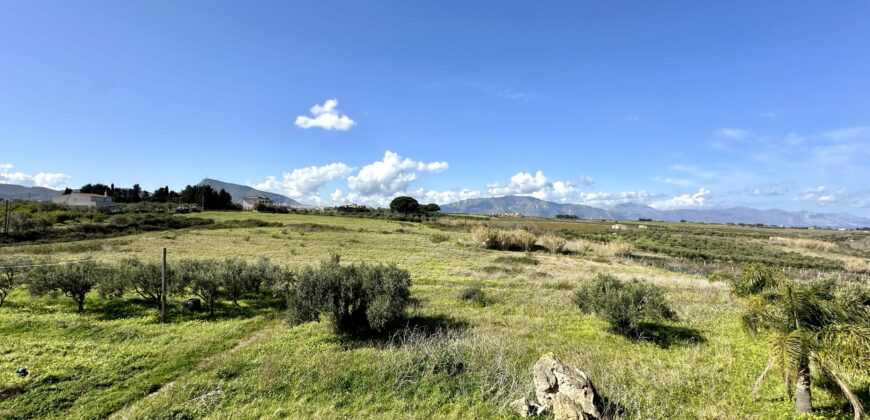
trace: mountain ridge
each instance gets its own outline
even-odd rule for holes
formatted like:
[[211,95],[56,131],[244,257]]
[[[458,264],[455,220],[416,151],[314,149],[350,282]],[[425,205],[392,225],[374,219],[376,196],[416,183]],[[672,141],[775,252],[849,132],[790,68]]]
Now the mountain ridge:
[[209,178],[205,178],[195,185],[199,186],[208,185],[217,190],[223,189],[231,195],[234,203],[241,203],[243,196],[254,195],[263,196],[272,200],[274,204],[280,205],[284,205],[292,207],[306,207],[305,205],[289,197],[280,194],[259,190],[249,186],[231,183]]
[[738,206],[721,209],[687,209],[659,210],[640,203],[623,203],[607,209],[578,204],[557,203],[526,196],[502,196],[495,197],[468,199],[442,205],[442,211],[448,213],[464,213],[495,214],[518,213],[526,216],[545,217],[554,217],[560,214],[572,215],[585,219],[636,220],[643,218],[661,221],[688,221],[710,223],[737,223],[775,225],[795,227],[809,227],[813,226],[843,228],[870,227],[870,219],[842,212],[832,213],[820,213],[805,211],[787,211],[776,209],[757,209]]

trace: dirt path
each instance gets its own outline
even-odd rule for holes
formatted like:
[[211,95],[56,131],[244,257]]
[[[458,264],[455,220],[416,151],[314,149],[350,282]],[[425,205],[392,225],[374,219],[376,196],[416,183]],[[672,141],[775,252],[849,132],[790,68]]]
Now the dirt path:
[[237,352],[255,343],[263,342],[280,329],[283,321],[277,320],[270,323],[237,342],[235,346],[228,350],[211,355],[200,360],[192,371],[180,375],[173,380],[164,384],[157,390],[129,404],[122,409],[109,416],[109,419],[116,420],[125,420],[130,419],[129,413],[133,407],[142,402],[163,394],[170,391],[178,380],[183,379],[184,376],[196,374],[207,370],[213,365],[215,361],[223,357]]

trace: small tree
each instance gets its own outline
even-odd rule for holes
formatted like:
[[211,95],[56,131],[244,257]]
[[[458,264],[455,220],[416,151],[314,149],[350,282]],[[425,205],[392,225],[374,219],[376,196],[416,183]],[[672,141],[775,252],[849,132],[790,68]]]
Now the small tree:
[[408,215],[408,214],[417,213],[419,210],[419,204],[416,199],[406,196],[401,196],[394,198],[390,204],[391,211],[401,213]]
[[331,316],[334,328],[340,332],[355,334],[365,334],[371,332],[381,332],[405,317],[405,310],[410,300],[410,276],[408,272],[391,265],[369,265],[365,264],[342,266],[338,255],[322,262],[319,268],[307,268],[298,273],[294,286],[290,291],[288,302],[292,322],[299,323],[317,320],[323,314]]
[[619,334],[634,338],[642,337],[642,322],[677,319],[675,312],[667,305],[662,287],[654,285],[635,279],[625,282],[607,274],[598,274],[592,281],[584,285],[575,292],[574,301],[582,312],[595,314],[607,320],[613,330]]
[[[797,413],[812,413],[812,371],[817,372],[828,390],[846,397],[852,405],[856,420],[863,416],[863,408],[859,400],[851,391],[841,375],[839,369],[870,370],[870,311],[867,306],[842,304],[837,299],[831,282],[797,283],[781,277],[773,281],[759,280],[758,271],[744,269],[745,279],[735,282],[735,295],[747,290],[753,290],[747,300],[747,310],[742,318],[744,325],[750,333],[767,332],[772,333],[770,361],[757,379],[752,391],[753,398],[769,372],[776,366],[782,371],[789,397],[794,397]],[[769,269],[762,267],[761,273],[770,273]]]
[[2,259],[4,260],[0,260],[0,305],[1,307],[5,300],[12,291],[20,285],[20,277],[24,269],[22,266],[28,265],[28,261],[24,260]]
[[[142,298],[151,302],[159,307],[163,297],[162,288],[162,267],[156,263],[144,263],[134,258],[129,258],[121,261],[116,274],[122,284],[130,285],[136,292]],[[171,282],[168,281],[173,277],[167,273],[167,278],[168,282],[167,287],[171,287]]]
[[86,261],[81,263],[56,266],[37,267],[29,272],[27,277],[31,294],[38,296],[59,293],[72,299],[76,302],[79,312],[83,311],[85,298],[98,282],[100,275],[104,273],[105,268],[92,261]]
[[236,258],[228,258],[222,263],[221,282],[223,289],[230,298],[232,302],[235,306],[239,306],[238,300],[246,290],[249,284],[250,270],[248,264],[243,260]]
[[272,264],[267,257],[262,257],[254,264],[249,266],[245,278],[245,286],[248,291],[259,295],[264,284],[268,288],[274,287],[280,278],[282,269]]
[[220,289],[222,272],[219,262],[211,261],[183,260],[178,265],[178,277],[181,283],[195,295],[201,298],[209,308],[210,315],[214,316],[216,302],[220,294]]
[[424,205],[420,206],[420,210],[426,213],[434,213],[442,211],[439,205],[434,203]]

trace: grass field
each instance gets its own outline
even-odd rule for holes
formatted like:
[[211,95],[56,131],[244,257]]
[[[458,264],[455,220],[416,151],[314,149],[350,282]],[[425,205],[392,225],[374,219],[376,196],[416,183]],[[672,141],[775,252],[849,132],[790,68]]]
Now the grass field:
[[[227,213],[215,212],[196,215],[220,222],[244,217],[282,223],[281,227],[174,230],[71,243],[28,245],[1,248],[3,254],[34,259],[117,261],[130,255],[157,262],[162,247],[168,248],[169,264],[183,258],[222,258],[233,256],[253,261],[264,255],[279,265],[301,268],[338,252],[345,262],[391,262],[411,272],[415,300],[406,327],[382,339],[356,340],[334,334],[325,322],[290,326],[276,310],[245,300],[240,308],[222,304],[215,319],[174,313],[167,325],[158,322],[156,310],[130,299],[115,301],[90,297],[84,314],[76,314],[73,302],[59,298],[34,298],[17,289],[0,309],[0,390],[14,396],[0,397],[0,418],[287,418],[379,418],[509,418],[508,401],[532,394],[531,366],[542,353],[552,351],[564,361],[588,372],[600,393],[626,418],[788,418],[794,409],[780,382],[768,381],[756,401],[748,396],[753,382],[767,361],[766,338],[748,336],[739,325],[740,302],[730,298],[728,289],[699,275],[658,268],[629,258],[608,256],[598,241],[584,254],[554,255],[538,252],[525,259],[523,253],[487,250],[472,245],[466,225],[475,221],[463,218],[432,225],[347,217]],[[600,272],[626,279],[638,276],[667,288],[667,298],[681,320],[649,325],[648,340],[632,340],[608,332],[607,324],[596,317],[582,314],[571,304],[572,290]],[[836,249],[768,238],[789,235],[784,231],[661,223],[661,229],[698,236],[696,232],[712,228],[710,235],[761,243],[773,255],[789,253],[834,261],[867,261],[861,247],[867,235],[827,237],[822,233],[800,232],[811,239],[836,243]],[[497,222],[514,225],[533,223],[541,231],[577,230],[585,235],[612,235],[605,223],[519,220]],[[817,414],[827,417],[849,417],[848,404],[815,390]],[[462,288],[479,283],[492,302],[484,307],[458,299]],[[851,375],[859,394],[866,398],[870,375]],[[14,375],[17,366],[27,366],[32,374],[22,379]],[[627,234],[624,240],[641,241]]]

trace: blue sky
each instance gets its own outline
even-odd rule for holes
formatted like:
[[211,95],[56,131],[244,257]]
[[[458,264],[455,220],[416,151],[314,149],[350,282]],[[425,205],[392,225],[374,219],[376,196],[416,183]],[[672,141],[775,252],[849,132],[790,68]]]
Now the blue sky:
[[279,191],[308,203],[360,202],[380,205],[399,193],[441,203],[461,198],[506,194],[525,194],[556,201],[606,206],[634,200],[661,208],[745,206],[870,214],[870,1],[695,2],[368,1],[364,2],[110,1],[0,1],[0,182],[59,187],[95,182],[181,187],[208,177]]

